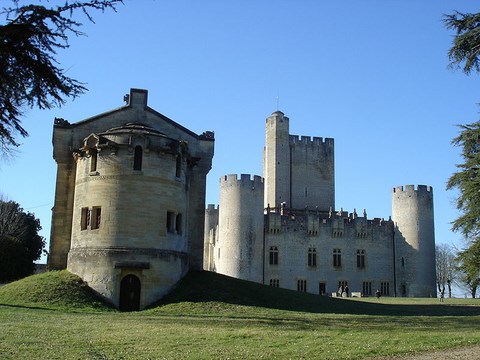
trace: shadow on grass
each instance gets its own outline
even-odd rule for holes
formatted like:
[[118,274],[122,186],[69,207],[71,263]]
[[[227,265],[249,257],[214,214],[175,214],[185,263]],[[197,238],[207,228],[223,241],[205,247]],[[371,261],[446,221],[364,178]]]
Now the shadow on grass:
[[180,283],[177,288],[152,307],[176,303],[187,302],[200,303],[217,302],[235,305],[251,306],[282,310],[303,312],[366,315],[407,316],[480,316],[480,306],[470,306],[439,304],[431,305],[417,304],[413,305],[373,303],[301,293],[295,291],[271,287],[252,282],[237,279],[211,272],[190,272]]

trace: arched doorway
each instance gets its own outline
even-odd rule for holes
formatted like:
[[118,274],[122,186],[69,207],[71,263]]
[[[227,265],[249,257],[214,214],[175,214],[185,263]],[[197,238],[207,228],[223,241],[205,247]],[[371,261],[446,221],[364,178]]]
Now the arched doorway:
[[138,277],[131,274],[126,276],[121,280],[120,289],[120,302],[119,307],[121,311],[138,311],[140,308],[140,301],[141,283]]

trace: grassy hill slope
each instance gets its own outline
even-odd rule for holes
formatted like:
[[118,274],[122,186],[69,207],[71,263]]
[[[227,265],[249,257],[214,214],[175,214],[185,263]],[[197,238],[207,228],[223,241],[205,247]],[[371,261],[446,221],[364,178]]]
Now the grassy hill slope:
[[98,297],[87,285],[81,278],[65,270],[63,271],[53,271],[28,277],[5,285],[0,288],[0,304],[52,309],[73,310],[82,310],[110,311],[114,310]]
[[[283,310],[300,312],[363,315],[404,315],[449,316],[480,315],[480,306],[467,306],[464,301],[461,305],[452,305],[451,301],[441,304],[434,299],[405,299],[383,298],[379,301],[375,299],[350,299],[332,298],[271,287],[210,272],[190,272],[169,295],[150,307],[150,311],[177,313],[199,313],[238,312],[241,306],[244,312],[253,307],[268,310]],[[115,311],[99,297],[77,276],[65,271],[53,271],[42,274],[34,275],[0,287],[0,304],[63,310],[68,311],[90,310],[99,311]]]

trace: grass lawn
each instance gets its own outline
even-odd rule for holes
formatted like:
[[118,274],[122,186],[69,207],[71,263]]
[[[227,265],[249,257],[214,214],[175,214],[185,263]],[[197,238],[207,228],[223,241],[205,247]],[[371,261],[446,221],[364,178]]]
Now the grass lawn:
[[66,271],[38,275],[0,287],[0,359],[262,359],[311,359],[363,359],[369,357],[427,351],[480,344],[480,301],[473,299],[447,299],[443,305],[434,299],[334,299],[268,287],[211,273],[191,273],[174,292],[152,308],[141,312],[121,313],[101,303],[80,280]]

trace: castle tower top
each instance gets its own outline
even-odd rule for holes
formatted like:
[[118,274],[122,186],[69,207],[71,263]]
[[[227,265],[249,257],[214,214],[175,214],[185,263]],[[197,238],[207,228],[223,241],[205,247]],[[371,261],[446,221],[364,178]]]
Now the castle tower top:
[[284,122],[288,125],[289,118],[282,112],[278,110],[274,112],[266,119],[266,121],[267,123],[274,120],[280,120],[280,122]]

